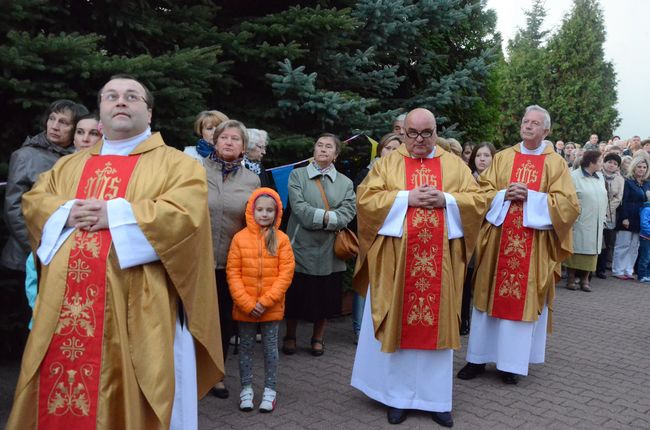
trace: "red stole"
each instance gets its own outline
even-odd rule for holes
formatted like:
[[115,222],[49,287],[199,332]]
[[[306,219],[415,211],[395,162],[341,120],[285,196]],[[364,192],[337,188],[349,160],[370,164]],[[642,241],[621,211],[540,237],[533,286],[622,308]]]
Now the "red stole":
[[[91,233],[86,231],[76,230],[73,237],[74,244],[70,252],[66,280],[66,288],[58,323],[43,361],[40,367],[39,382],[38,421],[40,429],[95,429],[96,425],[101,368],[106,294],[106,275],[107,259],[111,246],[111,231],[107,229]],[[76,193],[76,199],[100,199],[107,200],[124,197],[130,177],[140,156],[91,156],[86,163]]]
[[[523,226],[523,202],[512,202],[502,226],[500,246],[499,250],[493,304],[492,317],[517,321],[522,321],[526,298],[534,234],[534,229]],[[529,190],[539,191],[543,174],[545,155],[526,155],[516,151],[509,183],[516,182],[526,184]]]
[[[407,245],[400,345],[400,349],[423,349],[432,350],[437,348],[439,321],[439,312],[442,277],[443,242],[445,235],[445,214],[443,208],[428,209],[409,207],[407,211]],[[423,184],[428,184],[442,191],[442,175],[440,157],[425,159],[416,159],[405,157],[406,189],[411,190]]]

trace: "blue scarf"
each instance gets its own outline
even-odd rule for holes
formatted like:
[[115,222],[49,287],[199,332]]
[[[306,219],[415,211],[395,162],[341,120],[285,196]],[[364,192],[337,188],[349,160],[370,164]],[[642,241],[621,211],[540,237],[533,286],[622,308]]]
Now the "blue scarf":
[[196,148],[197,152],[203,157],[207,157],[212,153],[214,149],[213,145],[210,145],[207,141],[202,138],[201,138],[197,141]]

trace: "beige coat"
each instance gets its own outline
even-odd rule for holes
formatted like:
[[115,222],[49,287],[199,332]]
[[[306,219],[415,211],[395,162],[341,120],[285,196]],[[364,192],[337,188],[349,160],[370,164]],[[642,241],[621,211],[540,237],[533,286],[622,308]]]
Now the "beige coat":
[[616,224],[616,215],[617,209],[621,203],[623,195],[625,180],[619,173],[615,173],[612,178],[613,179],[608,180],[605,172],[601,172],[605,178],[605,187],[607,191],[608,199],[608,203],[606,217],[607,224],[613,229]]
[[210,215],[213,248],[216,269],[226,269],[228,252],[234,235],[246,226],[245,215],[245,209],[248,199],[254,190],[260,187],[260,179],[256,174],[243,167],[229,174],[224,181],[222,174],[222,169],[220,164],[206,157],[204,164],[207,172],[208,192],[208,203]]

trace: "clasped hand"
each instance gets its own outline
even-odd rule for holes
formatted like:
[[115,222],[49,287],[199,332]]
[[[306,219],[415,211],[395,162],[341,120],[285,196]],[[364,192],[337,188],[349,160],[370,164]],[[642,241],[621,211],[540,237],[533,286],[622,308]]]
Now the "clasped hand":
[[257,302],[254,309],[251,311],[250,315],[254,318],[259,318],[263,315],[266,310],[266,309],[261,303]]
[[75,201],[70,211],[66,224],[67,227],[73,227],[77,229],[93,232],[108,228],[108,221],[106,200],[89,199],[87,200],[79,200]]
[[425,184],[409,191],[408,200],[408,206],[421,207],[429,209],[445,207],[446,203],[444,193],[436,188],[427,184]]
[[508,187],[505,194],[505,200],[516,201],[526,201],[528,194],[528,189],[526,185],[522,183],[511,183]]

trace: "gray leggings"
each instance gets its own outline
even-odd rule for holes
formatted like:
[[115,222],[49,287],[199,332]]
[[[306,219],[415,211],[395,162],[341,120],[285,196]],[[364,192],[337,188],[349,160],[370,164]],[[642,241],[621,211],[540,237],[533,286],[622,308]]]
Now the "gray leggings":
[[254,323],[248,322],[238,322],[240,342],[239,351],[239,365],[241,386],[252,385],[253,373],[253,362],[255,339],[258,324],[260,325],[264,352],[265,382],[265,387],[276,390],[278,362],[279,358],[278,349],[278,336],[280,321],[271,321],[269,322]]

